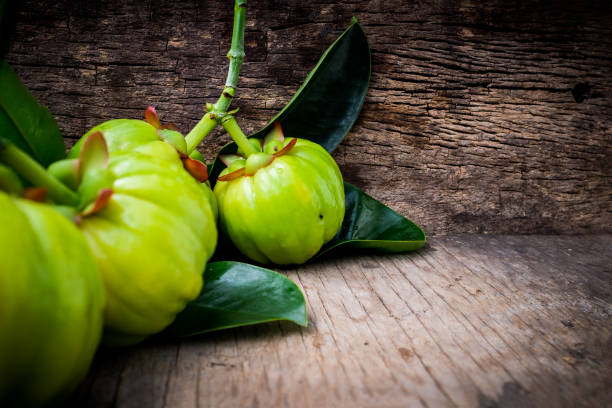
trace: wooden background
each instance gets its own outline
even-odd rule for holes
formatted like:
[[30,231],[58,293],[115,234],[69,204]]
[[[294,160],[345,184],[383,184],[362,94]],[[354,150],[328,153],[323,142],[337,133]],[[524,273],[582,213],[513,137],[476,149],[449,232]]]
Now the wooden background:
[[[353,14],[361,21],[372,48],[373,72],[371,86],[359,121],[334,154],[347,180],[423,226],[428,235],[461,232],[575,233],[612,230],[612,7],[610,1],[548,1],[492,2],[369,0],[343,2],[278,0],[250,2],[246,35],[246,57],[235,105],[240,107],[239,121],[247,131],[257,130],[287,102],[328,45],[343,31]],[[40,101],[51,108],[69,145],[89,128],[102,121],[119,117],[141,118],[147,105],[155,105],[163,120],[176,123],[186,133],[203,114],[205,101],[215,101],[225,80],[233,1],[63,1],[25,1],[14,45],[8,60]],[[230,139],[218,129],[199,147],[208,159]]]
[[[362,0],[343,1],[253,1],[249,5],[245,62],[235,105],[240,107],[239,121],[248,131],[256,130],[284,106],[328,45],[343,31],[353,14],[362,22],[372,48],[373,71],[370,91],[356,126],[334,154],[347,180],[419,223],[432,238],[428,248],[410,255],[337,257],[282,271],[304,289],[311,321],[307,329],[286,323],[270,323],[164,343],[149,342],[135,348],[101,351],[70,404],[76,407],[312,406],[431,407],[612,407],[612,281],[610,273],[612,236],[451,235],[466,232],[507,233],[562,233],[612,231],[612,6],[610,1],[519,1],[515,2]],[[25,1],[9,61],[41,102],[51,107],[69,146],[91,126],[108,119],[122,117],[141,118],[147,105],[155,105],[163,120],[176,123],[186,132],[203,115],[205,101],[215,101],[225,80],[233,1],[59,1]],[[209,160],[229,138],[218,130],[199,147]]]

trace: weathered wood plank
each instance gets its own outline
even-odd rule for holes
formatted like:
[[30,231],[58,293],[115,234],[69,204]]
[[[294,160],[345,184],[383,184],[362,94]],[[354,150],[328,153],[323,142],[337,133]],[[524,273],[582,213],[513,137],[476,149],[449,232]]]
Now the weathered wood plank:
[[[241,107],[240,122],[249,131],[263,124],[286,103],[322,53],[355,14],[362,23],[372,46],[373,71],[371,86],[361,117],[335,155],[347,179],[423,226],[428,233],[467,232],[582,232],[612,231],[612,10],[608,1],[506,2],[366,0],[345,2],[291,0],[251,3],[246,34],[246,57],[236,105]],[[34,93],[56,116],[69,144],[95,124],[116,117],[141,117],[146,105],[156,105],[163,118],[187,130],[202,116],[205,101],[215,101],[224,80],[231,27],[231,1],[158,1],[44,2],[27,0],[24,5],[10,61]],[[200,147],[209,159],[229,138],[218,131]]]
[[225,331],[165,344],[148,344],[121,351],[101,351],[92,370],[72,401],[75,406],[110,407],[213,407],[262,406],[313,407],[330,406],[413,407],[603,407],[612,405],[612,235],[566,236],[498,236],[462,235],[434,239],[427,250],[412,254],[392,256],[367,255],[327,260],[285,271],[303,289],[308,301],[310,322],[307,329],[281,322]]

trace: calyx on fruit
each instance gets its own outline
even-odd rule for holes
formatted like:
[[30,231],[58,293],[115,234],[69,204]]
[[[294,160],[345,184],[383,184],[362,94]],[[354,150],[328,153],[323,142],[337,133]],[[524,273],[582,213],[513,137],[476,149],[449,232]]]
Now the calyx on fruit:
[[244,157],[239,154],[220,157],[228,167],[221,172],[214,189],[219,207],[221,228],[243,254],[260,263],[301,264],[311,257],[338,232],[344,216],[344,193],[342,176],[333,158],[320,146],[306,139],[285,138],[278,122],[261,143],[261,150]]
[[[96,126],[88,131],[73,147],[68,155],[68,159],[76,159],[85,140],[92,134],[99,131],[103,133],[110,153],[125,151],[137,151],[141,153],[170,160],[180,159],[187,171],[197,180],[202,183],[209,179],[206,165],[187,154],[187,149],[184,137],[173,124],[162,125],[154,108],[150,106],[145,112],[145,121],[133,119],[113,119]],[[59,164],[55,163],[49,170],[53,171]],[[53,174],[57,177],[65,179],[61,174]]]
[[121,152],[135,152],[169,161],[182,163],[183,168],[199,182],[209,200],[216,220],[217,214],[217,206],[216,199],[207,180],[208,172],[202,156],[196,149],[189,156],[185,152],[185,140],[172,124],[162,125],[154,108],[150,106],[145,113],[146,121],[131,119],[113,119],[96,126],[88,131],[73,147],[70,151],[67,159],[54,163],[48,168],[48,172],[72,189],[76,189],[78,184],[78,166],[77,159],[86,139],[97,132],[102,132],[109,154]]
[[280,124],[276,122],[271,132],[262,140],[252,138],[248,139],[250,144],[257,147],[257,151],[246,158],[245,155],[239,148],[237,154],[227,155],[221,155],[220,158],[228,168],[226,173],[221,175],[217,180],[224,181],[229,181],[244,176],[252,176],[261,168],[265,167],[271,163],[275,158],[288,153],[295,145],[298,139],[292,138],[285,140]]

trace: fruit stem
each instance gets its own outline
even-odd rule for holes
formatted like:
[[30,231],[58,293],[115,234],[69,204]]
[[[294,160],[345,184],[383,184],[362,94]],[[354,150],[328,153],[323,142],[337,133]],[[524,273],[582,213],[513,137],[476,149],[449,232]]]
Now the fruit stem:
[[200,121],[189,133],[186,137],[187,147],[187,154],[190,154],[215,126],[225,118],[230,105],[233,99],[237,85],[242,64],[245,56],[244,47],[244,35],[246,18],[247,0],[235,0],[233,29],[230,49],[227,56],[230,61],[226,82],[220,97],[216,103],[211,107]]
[[234,117],[231,115],[227,115],[222,119],[222,124],[224,128],[238,146],[245,154],[247,158],[252,154],[258,152],[248,140],[245,134],[243,133]]
[[63,204],[73,206],[78,205],[79,199],[77,195],[58,180],[47,172],[44,167],[37,162],[6,139],[0,137],[0,160],[10,167],[25,179],[37,187],[41,187],[45,188],[49,197],[58,204]]
[[194,128],[189,132],[185,138],[187,149],[187,154],[189,154],[196,149],[197,145],[216,127],[217,123],[215,115],[211,112],[207,112]]
[[244,36],[246,17],[247,0],[236,0],[234,8],[234,18],[232,38],[230,49],[227,56],[230,61],[228,73],[225,86],[221,95],[215,106],[216,110],[220,112],[226,113],[232,101],[238,81],[241,68],[245,54],[244,49]]

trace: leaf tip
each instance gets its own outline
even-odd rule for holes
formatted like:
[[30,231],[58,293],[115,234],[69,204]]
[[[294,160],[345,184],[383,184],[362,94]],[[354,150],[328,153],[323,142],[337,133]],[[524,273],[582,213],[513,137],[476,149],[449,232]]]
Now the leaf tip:
[[300,317],[300,319],[293,320],[293,322],[300,326],[305,328],[308,327],[309,319],[308,320],[308,315],[306,310],[306,306],[304,304],[304,315]]

